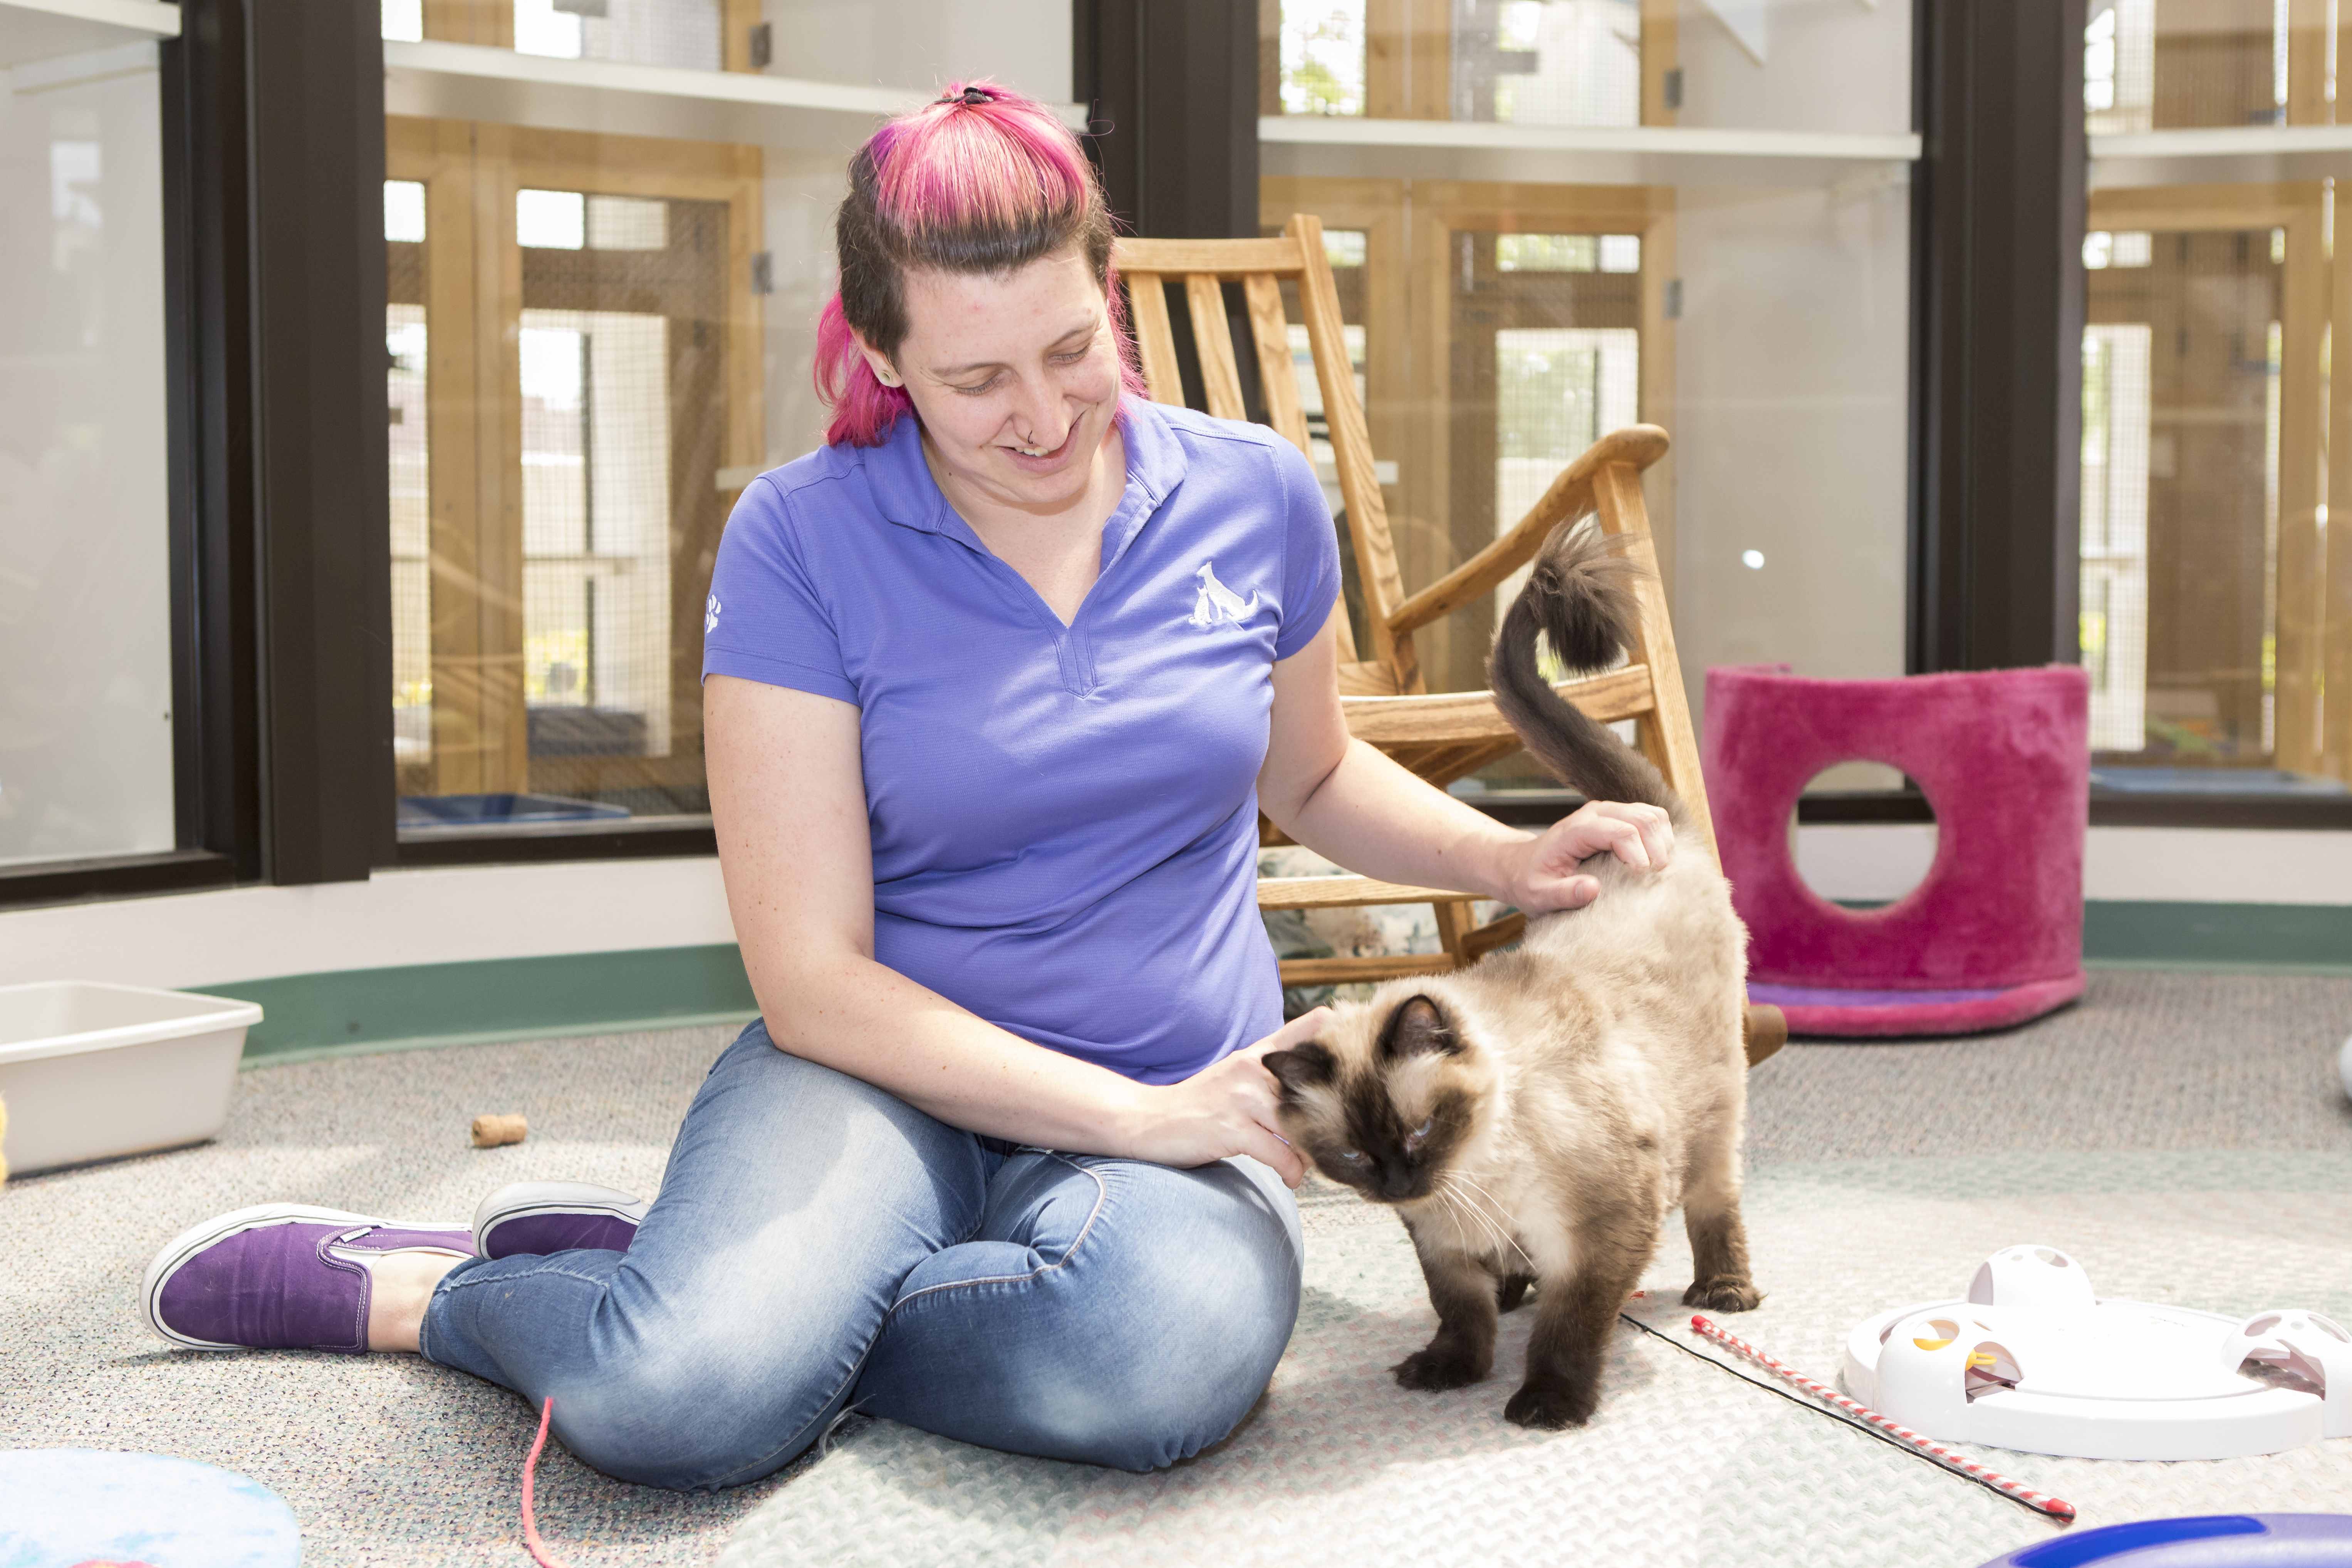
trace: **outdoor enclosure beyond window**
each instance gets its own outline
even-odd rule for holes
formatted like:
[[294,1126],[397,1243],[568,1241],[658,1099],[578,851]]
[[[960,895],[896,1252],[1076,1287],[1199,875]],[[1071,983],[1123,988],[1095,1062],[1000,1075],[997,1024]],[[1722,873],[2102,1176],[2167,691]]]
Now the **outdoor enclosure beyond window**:
[[2111,137],[2208,128],[2340,123],[2332,7],[2093,0],[2085,43],[2085,110],[2095,169],[2087,236],[2082,458],[2081,647],[2093,680],[2094,782],[2110,790],[2342,795],[2352,774],[2352,529],[2329,525],[2330,497],[2352,498],[2352,442],[2343,438],[2347,404],[2333,384],[2334,331],[2352,308],[2336,275],[2336,184],[2329,177],[2212,184],[2191,158],[2135,158]]
[[[1318,214],[1325,224],[1405,592],[1424,591],[1516,525],[1563,468],[1602,434],[1641,421],[1665,426],[1675,445],[1643,479],[1694,710],[1702,710],[1706,664],[1787,660],[1808,676],[1885,677],[1904,673],[1909,312],[1910,6],[1822,0],[1763,7],[1674,0],[1268,0],[1261,11],[1260,230],[1272,234],[1294,213]],[[1516,578],[1413,635],[1428,690],[1475,690]],[[1523,753],[1456,784],[1464,793],[1546,784]],[[1688,157],[1675,130],[1706,129],[1727,155]],[[1865,767],[1833,770],[1828,788],[1900,784]],[[1793,131],[1820,152],[1801,161],[1771,153]]]
[[386,331],[392,459],[395,752],[404,837],[493,829],[553,831],[707,815],[700,739],[700,667],[705,592],[727,510],[762,457],[757,302],[749,278],[760,200],[757,150],[395,118],[388,133]]

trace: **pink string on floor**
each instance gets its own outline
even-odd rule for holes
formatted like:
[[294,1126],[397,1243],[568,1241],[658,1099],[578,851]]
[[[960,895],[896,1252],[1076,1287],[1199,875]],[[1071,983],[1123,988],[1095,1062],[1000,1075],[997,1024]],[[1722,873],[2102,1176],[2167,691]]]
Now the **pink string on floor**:
[[536,1527],[533,1508],[535,1468],[547,1441],[551,1416],[552,1400],[551,1395],[544,1402],[541,1419],[536,1438],[526,1459],[521,1488],[521,1514],[525,1544],[532,1558],[542,1568],[566,1568],[565,1564],[550,1553]]
[[2069,1522],[2076,1518],[2076,1509],[2070,1503],[2037,1491],[1946,1447],[1807,1376],[1724,1330],[1701,1314],[1692,1316],[1694,1331],[1753,1361],[1818,1398],[1834,1405],[1923,1454],[2052,1518]]

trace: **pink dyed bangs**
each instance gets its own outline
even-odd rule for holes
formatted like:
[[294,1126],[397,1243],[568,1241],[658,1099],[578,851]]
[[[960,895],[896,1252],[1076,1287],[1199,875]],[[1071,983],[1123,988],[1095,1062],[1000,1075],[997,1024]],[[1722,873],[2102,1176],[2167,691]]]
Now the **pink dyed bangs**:
[[[1013,234],[1076,221],[1100,195],[1077,139],[1042,103],[990,82],[951,83],[946,97],[885,123],[866,144],[876,173],[879,214],[919,251],[952,247],[959,236]],[[819,313],[814,375],[816,391],[833,411],[824,437],[828,444],[879,445],[912,401],[904,389],[882,385],[859,352],[837,290]],[[1145,395],[1115,268],[1106,278],[1107,311],[1118,350],[1126,392]],[[977,101],[966,97],[967,89],[986,97]]]

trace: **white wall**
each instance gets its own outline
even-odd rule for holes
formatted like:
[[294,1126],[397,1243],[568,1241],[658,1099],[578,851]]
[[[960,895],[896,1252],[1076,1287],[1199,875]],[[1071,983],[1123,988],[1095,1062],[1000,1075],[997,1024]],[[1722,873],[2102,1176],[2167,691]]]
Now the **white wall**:
[[173,841],[158,78],[152,70],[36,93],[0,93],[0,862],[167,850]]
[[294,888],[251,888],[0,912],[0,985],[70,978],[179,988],[356,969],[726,943],[734,940],[716,859],[698,858],[379,872],[372,881]]
[[[2352,833],[2254,829],[2206,829],[2093,826],[2085,846],[2084,892],[2092,900],[2352,905]],[[1799,828],[1796,854],[1800,872],[1815,891],[1830,899],[1884,900],[1901,896],[1923,877],[1935,853],[1937,828],[1926,824],[1812,824]]]
[[[1849,190],[1685,188],[1680,193],[1675,269],[1683,280],[1683,314],[1676,340],[1675,610],[1679,647],[1695,714],[1701,713],[1706,665],[1784,661],[1809,677],[1872,678],[1904,674],[1908,408],[1908,189],[1866,179]],[[1687,9],[1678,29],[1685,126],[1893,132],[1909,131],[1910,6],[1890,2],[1871,9],[1854,0],[1774,0],[1762,6],[1767,50],[1761,65],[1710,15]]]
[[1766,49],[1760,64],[1725,25],[1709,14],[1710,0],[1684,5],[1677,27],[1677,62],[1684,71],[1684,101],[1676,122],[1687,126],[1886,133],[1911,132],[1911,6],[1903,0],[1738,0],[1712,6],[1726,12],[1763,12]]
[[[68,977],[181,988],[357,969],[705,945],[734,941],[717,863],[709,858],[392,871],[365,883],[222,890],[0,912],[0,985]],[[2085,892],[2091,900],[2308,904],[2352,903],[2352,834],[2288,831],[2092,828],[2086,855]],[[1826,898],[1880,899],[1900,895],[1933,857],[1933,829],[1907,825],[1812,825],[1801,829],[1797,857],[1809,883]]]
[[934,92],[951,79],[992,79],[1047,102],[1066,102],[1072,98],[1072,11],[1066,0],[765,0],[763,16],[772,28],[772,74]]

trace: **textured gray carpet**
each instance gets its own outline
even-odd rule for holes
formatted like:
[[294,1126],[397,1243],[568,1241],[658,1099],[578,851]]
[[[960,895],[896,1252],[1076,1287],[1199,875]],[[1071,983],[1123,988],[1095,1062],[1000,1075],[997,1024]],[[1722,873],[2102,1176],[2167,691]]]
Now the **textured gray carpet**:
[[[1585,1431],[1535,1436],[1501,1422],[1528,1316],[1508,1320],[1497,1378],[1456,1394],[1405,1394],[1381,1370],[1426,1339],[1432,1317],[1394,1220],[1328,1191],[1308,1193],[1309,1297],[1292,1349],[1257,1415],[1221,1449],[1167,1473],[1140,1478],[995,1455],[871,1422],[783,1478],[714,1499],[620,1486],[555,1453],[542,1465],[541,1526],[570,1563],[1297,1563],[1403,1552],[1444,1563],[1622,1553],[1651,1561],[1973,1563],[2050,1532],[2026,1510],[1624,1330],[1599,1419]],[[139,1268],[170,1233],[221,1209],[281,1197],[414,1218],[462,1218],[485,1190],[509,1179],[571,1177],[649,1189],[677,1118],[725,1032],[707,1030],[330,1060],[246,1073],[225,1137],[209,1147],[16,1183],[0,1201],[0,1445],[149,1448],[243,1469],[293,1504],[311,1563],[520,1561],[514,1488],[530,1432],[526,1410],[504,1392],[406,1357],[200,1356],[163,1351],[132,1314]],[[2332,1049],[2352,1027],[2352,980],[2097,972],[2084,1005],[2017,1033],[1943,1045],[1790,1047],[1753,1077],[1749,1219],[1768,1303],[1733,1327],[1817,1376],[1833,1373],[1843,1332],[1871,1310],[1955,1292],[1984,1253],[2018,1239],[2057,1240],[2084,1258],[2101,1292],[2237,1311],[2284,1302],[2352,1312],[2352,1117],[2335,1081]],[[1990,1462],[2079,1504],[2085,1522],[2217,1508],[2352,1510],[2352,1440],[2268,1458],[2207,1465],[2117,1465],[1989,1454]],[[465,1146],[467,1120],[488,1110],[530,1114],[529,1143],[481,1152]],[[1677,1236],[1652,1283],[1678,1289],[1686,1263]],[[1641,1309],[1664,1325],[1687,1316],[1663,1304]]]

